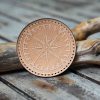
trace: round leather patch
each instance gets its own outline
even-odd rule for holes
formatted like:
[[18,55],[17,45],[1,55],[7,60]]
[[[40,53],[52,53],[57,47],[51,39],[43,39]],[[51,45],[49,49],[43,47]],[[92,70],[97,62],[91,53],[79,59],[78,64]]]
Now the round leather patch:
[[68,27],[68,26],[63,23],[60,21],[53,19],[48,18],[44,18],[42,19],[37,20],[33,22],[32,22],[25,27],[20,34],[17,43],[17,50],[18,56],[20,60],[20,61],[25,68],[27,70],[33,74],[38,75],[36,76],[49,77],[54,76],[59,74],[65,71],[71,64],[75,56],[76,47],[75,40],[71,31]]

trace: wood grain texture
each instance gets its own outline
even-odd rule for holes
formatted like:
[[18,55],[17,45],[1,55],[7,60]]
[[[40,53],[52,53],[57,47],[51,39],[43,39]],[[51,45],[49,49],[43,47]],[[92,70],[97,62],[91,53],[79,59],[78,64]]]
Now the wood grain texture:
[[6,85],[1,82],[0,83],[0,100],[28,100],[26,99],[20,95],[10,88],[6,86]]
[[[81,40],[85,40],[88,36],[95,33],[100,32],[100,17],[96,18],[93,19],[89,20],[88,20],[85,22],[83,22],[79,24],[73,29],[72,30],[74,34],[74,36],[77,41]],[[99,36],[99,38],[100,38],[100,37]]]
[[0,50],[0,61],[1,63],[0,68],[0,72],[4,72],[10,70],[8,71],[13,70],[14,70],[22,68],[22,67],[18,59],[18,57],[16,53],[16,43],[1,43]]
[[96,64],[100,65],[100,39],[94,40],[95,39],[91,40],[93,39],[87,39],[89,40],[78,41],[77,44],[77,50],[76,57],[74,63],[79,64],[77,63],[82,63],[85,64],[83,63],[92,64]]
[[38,100],[66,100],[66,97],[69,100],[99,100],[100,96],[99,91],[100,93],[100,86],[92,82],[77,75],[72,73],[66,72],[62,75],[56,77],[48,78],[41,78],[33,75],[27,72],[19,72],[15,73],[12,73],[8,75],[4,75],[1,77],[5,79],[9,82],[10,82],[17,87],[18,87],[26,93]]

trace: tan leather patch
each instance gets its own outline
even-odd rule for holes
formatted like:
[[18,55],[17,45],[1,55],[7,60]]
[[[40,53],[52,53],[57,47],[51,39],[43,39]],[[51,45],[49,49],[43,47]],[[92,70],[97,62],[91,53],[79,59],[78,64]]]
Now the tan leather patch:
[[19,36],[17,43],[17,50],[20,61],[25,68],[30,72],[35,75],[45,77],[49,77],[57,75],[65,71],[71,64],[73,60],[75,55],[76,47],[75,40],[71,31],[66,25],[59,21],[54,19],[44,18],[35,21],[27,25],[22,31]]

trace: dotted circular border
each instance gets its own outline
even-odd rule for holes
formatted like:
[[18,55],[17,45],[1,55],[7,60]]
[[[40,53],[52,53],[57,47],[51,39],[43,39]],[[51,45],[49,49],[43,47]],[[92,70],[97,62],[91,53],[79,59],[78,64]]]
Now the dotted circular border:
[[[24,28],[23,29],[20,34],[17,40],[17,43],[16,48],[18,49],[16,49],[19,59],[21,63],[25,68],[27,70],[31,73],[38,76],[45,77],[50,77],[58,75],[65,71],[72,63],[72,62],[74,59],[76,51],[76,45],[74,37],[72,33],[72,32],[69,27],[62,22],[58,20],[50,18],[41,18],[43,19],[39,19],[30,23]],[[62,24],[66,26],[63,28],[68,28],[66,30],[70,31],[71,32],[67,32],[70,34],[73,41],[73,49],[74,49],[71,57],[69,58],[71,58],[70,61],[70,63],[69,61],[67,66],[63,68],[59,71],[55,73],[49,74],[43,74],[36,72],[32,70],[28,67],[27,66],[24,62],[21,57],[20,48],[19,44],[20,46],[20,40],[23,36],[23,32],[27,31],[25,29],[28,27],[30,27],[36,24],[42,23],[46,21],[48,21],[48,20],[55,23],[60,24],[61,27],[62,25]]]

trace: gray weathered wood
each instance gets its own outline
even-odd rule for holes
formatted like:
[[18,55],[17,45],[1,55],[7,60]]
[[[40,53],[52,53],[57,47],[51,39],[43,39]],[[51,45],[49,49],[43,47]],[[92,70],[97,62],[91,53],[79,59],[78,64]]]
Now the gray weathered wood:
[[22,24],[15,21],[12,21],[12,20],[2,16],[0,16],[0,25],[1,23],[0,31],[0,35],[1,35],[13,41],[17,41],[16,40],[18,36],[18,35],[22,29],[25,25]]
[[99,100],[100,96],[99,91],[100,93],[100,86],[86,79],[80,77],[72,73],[69,73],[65,72],[64,76],[62,75],[57,77],[49,78],[43,78],[37,77],[33,75],[26,72],[18,72],[20,73],[11,74],[2,76],[2,78],[6,79],[8,81],[17,87],[18,87],[24,91],[25,92],[29,94],[30,96],[35,97],[38,99],[41,98],[41,100],[47,99],[48,100],[66,100],[66,97],[69,100],[73,100],[71,99],[78,100],[82,99],[85,100]]
[[[69,21],[66,17],[66,20],[63,20],[63,18],[58,16],[54,16],[50,14],[44,13],[40,11],[39,11],[36,9],[32,9],[32,10],[25,8],[21,7],[21,4],[20,6],[18,2],[16,5],[12,5],[13,3],[12,4],[10,3],[11,4],[5,3],[1,3],[0,6],[1,15],[4,15],[9,16],[21,21],[21,22],[25,24],[26,23],[30,23],[28,22],[33,21],[37,19],[46,17],[59,19],[60,20],[64,21],[64,23],[66,23],[69,27],[73,27],[75,24],[75,22],[71,21]],[[8,12],[8,10],[12,10],[11,7],[13,7],[14,8],[12,12]],[[6,5],[6,7],[3,6]],[[17,8],[17,12],[16,10]]]
[[28,100],[26,99],[11,89],[1,82],[0,83],[0,100]]

